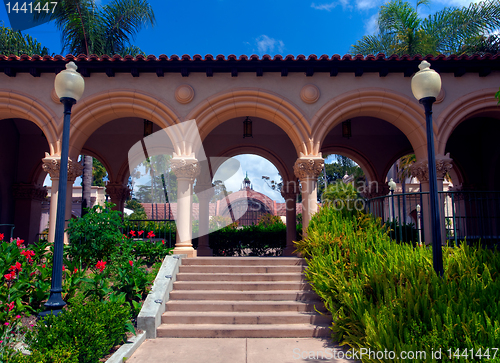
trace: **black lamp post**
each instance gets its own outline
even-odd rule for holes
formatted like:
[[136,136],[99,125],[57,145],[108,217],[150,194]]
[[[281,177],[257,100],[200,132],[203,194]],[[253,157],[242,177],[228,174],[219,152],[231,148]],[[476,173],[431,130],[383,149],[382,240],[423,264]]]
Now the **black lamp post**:
[[434,143],[432,120],[432,106],[440,92],[441,88],[441,79],[438,73],[430,68],[430,64],[426,61],[422,61],[419,67],[420,71],[417,72],[412,79],[411,84],[412,92],[415,97],[424,107],[426,119],[427,146],[428,158],[429,184],[430,203],[432,238],[433,261],[434,269],[439,276],[442,276],[444,271],[443,266],[442,247],[441,226],[439,208],[439,202],[437,186],[437,178]]
[[61,312],[62,308],[66,305],[61,296],[62,288],[62,276],[63,258],[64,238],[67,184],[68,174],[68,162],[71,108],[82,96],[84,89],[84,81],[82,76],[76,71],[77,67],[73,61],[66,64],[66,69],[59,73],[55,79],[55,91],[61,102],[64,106],[64,118],[62,140],[59,179],[55,233],[53,263],[50,296],[45,305],[46,310],[39,315],[44,316],[52,313],[56,315]]

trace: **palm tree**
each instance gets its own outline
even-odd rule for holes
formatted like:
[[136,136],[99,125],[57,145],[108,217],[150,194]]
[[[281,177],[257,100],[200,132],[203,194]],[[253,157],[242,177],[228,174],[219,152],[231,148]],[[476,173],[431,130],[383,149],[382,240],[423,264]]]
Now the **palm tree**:
[[496,38],[490,38],[493,32],[500,28],[500,0],[487,0],[461,8],[453,7],[448,7],[426,18],[421,18],[418,13],[419,5],[429,5],[429,0],[418,0],[415,9],[408,2],[400,0],[394,0],[380,7],[378,21],[378,34],[365,36],[352,47],[351,52],[365,55],[383,53],[387,55],[396,54],[400,56],[407,54],[411,56],[418,54],[424,55],[431,54],[455,54],[460,55],[473,53],[487,46],[487,40],[492,41]]
[[20,56],[24,54],[32,55],[35,54],[42,55],[40,56],[48,55],[48,49],[42,46],[39,42],[28,35],[22,35],[20,31],[15,31],[11,28],[5,27],[3,22],[0,22],[0,54],[7,55],[13,55]]
[[[107,4],[101,7],[97,5],[95,0],[60,0],[53,13],[35,13],[35,18],[41,18],[48,17],[55,22],[61,32],[63,47],[62,52],[68,52],[74,54],[92,54],[101,55],[106,54],[111,55],[118,54],[122,55],[144,53],[138,48],[130,43],[138,31],[145,26],[155,24],[155,17],[151,6],[147,0],[112,0]],[[37,0],[41,7],[52,0]]]

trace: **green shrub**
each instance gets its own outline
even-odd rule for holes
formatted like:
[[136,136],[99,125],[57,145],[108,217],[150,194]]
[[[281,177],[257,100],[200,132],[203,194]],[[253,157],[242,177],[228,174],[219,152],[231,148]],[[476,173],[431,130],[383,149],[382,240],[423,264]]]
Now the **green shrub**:
[[114,205],[107,202],[105,207],[98,205],[89,210],[87,214],[80,218],[70,220],[68,226],[68,231],[70,242],[65,248],[70,255],[84,266],[89,266],[93,261],[102,260],[107,260],[116,249],[118,244],[122,241],[123,237],[121,230],[123,223],[121,217],[121,212],[111,209]]
[[273,255],[281,255],[283,250],[286,245],[286,226],[282,223],[277,223],[266,226],[264,225],[257,225],[247,226],[237,229],[230,226],[215,231],[210,234],[209,244],[213,251],[214,256],[231,256],[238,255],[242,256],[248,254],[252,256]]
[[[438,362],[430,357],[431,351],[442,350],[443,354],[448,353],[448,349],[473,349],[476,353],[479,348],[484,352],[489,347],[492,359],[494,352],[491,348],[498,348],[500,341],[500,252],[463,245],[457,248],[443,248],[445,275],[441,278],[435,274],[432,264],[432,252],[429,248],[398,244],[391,240],[380,221],[362,213],[349,214],[322,207],[310,222],[307,239],[297,243],[298,249],[309,259],[306,274],[313,288],[324,301],[333,318],[332,330],[335,339],[356,349],[368,348],[374,351],[427,351],[425,362]],[[364,356],[363,362],[381,361]],[[481,359],[463,359],[455,361],[478,361]],[[496,357],[492,362],[500,362],[500,352]],[[383,359],[384,363],[401,360]]]
[[29,350],[35,352],[45,358],[47,363],[53,362],[82,363],[97,363],[100,358],[109,353],[112,347],[123,342],[126,338],[125,334],[129,323],[129,308],[116,303],[96,301],[84,303],[76,301],[71,304],[71,309],[65,310],[57,316],[49,315],[42,320],[38,321],[33,330],[26,335]]

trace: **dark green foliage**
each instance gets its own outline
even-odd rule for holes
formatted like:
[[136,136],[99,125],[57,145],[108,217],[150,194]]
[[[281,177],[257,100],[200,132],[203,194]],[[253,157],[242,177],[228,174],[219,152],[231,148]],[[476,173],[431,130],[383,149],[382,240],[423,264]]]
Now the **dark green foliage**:
[[413,223],[402,224],[401,225],[397,219],[392,221],[388,221],[384,224],[387,229],[389,237],[399,243],[408,243],[415,247],[418,243],[418,231]]
[[3,21],[0,24],[0,53],[7,56],[14,55],[19,56],[26,54],[30,56],[37,55],[43,56],[48,54],[48,49],[42,46],[39,42],[28,35],[24,35],[19,31],[15,31],[11,28],[4,26]]
[[[444,248],[444,277],[438,277],[432,266],[432,251],[425,247],[414,248],[407,244],[398,244],[392,241],[378,220],[362,213],[346,213],[322,207],[311,221],[306,240],[297,243],[298,248],[308,259],[307,277],[333,316],[332,331],[336,340],[355,348],[370,348],[376,351],[428,351],[426,362],[438,362],[430,357],[431,350],[442,349],[444,353],[448,348],[473,349],[498,347],[500,340],[500,252],[470,247],[464,243],[458,248]],[[498,353],[496,359],[491,362],[500,362]],[[364,362],[377,361],[364,358]],[[389,358],[383,362],[393,362]]]
[[118,244],[122,242],[123,236],[121,230],[122,225],[121,212],[110,209],[115,205],[106,202],[106,207],[96,205],[84,216],[80,218],[70,220],[68,226],[68,232],[70,241],[69,245],[65,248],[70,255],[84,266],[88,266],[98,260],[107,260],[115,251]]
[[[58,316],[49,315],[45,319],[38,321],[33,330],[27,334],[26,340],[32,350],[46,357],[52,357],[47,362],[61,362],[96,363],[102,357],[108,353],[112,347],[124,341],[130,312],[126,306],[121,306],[117,303],[94,301],[85,303],[76,301],[71,304],[71,309],[66,310]],[[62,357],[64,352],[72,353],[66,360],[53,359],[54,352],[58,352]],[[77,360],[73,359],[76,355]]]
[[138,220],[143,220],[147,219],[147,216],[144,208],[141,203],[134,199],[131,199],[126,202],[126,208],[133,210],[133,213],[130,215],[125,217],[125,219]]
[[259,225],[246,226],[239,229],[229,226],[215,231],[210,234],[210,248],[212,248],[214,256],[220,256],[249,255],[254,256],[271,255],[281,255],[283,250],[286,245],[286,227],[282,222],[265,226]]

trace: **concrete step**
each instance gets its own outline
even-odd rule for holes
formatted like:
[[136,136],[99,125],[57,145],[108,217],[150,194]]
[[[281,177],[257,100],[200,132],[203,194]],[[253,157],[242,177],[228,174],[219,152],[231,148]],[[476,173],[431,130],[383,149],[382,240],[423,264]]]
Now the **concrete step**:
[[309,284],[305,282],[304,283],[298,282],[284,282],[280,281],[276,282],[275,281],[267,282],[268,281],[250,282],[244,281],[232,282],[206,281],[196,282],[198,281],[176,281],[174,284],[174,291],[195,290],[222,290],[226,291],[230,290],[241,291],[259,291],[282,290],[308,291],[312,289]]
[[314,301],[320,299],[313,291],[295,291],[285,290],[263,291],[235,291],[213,290],[209,291],[205,290],[183,290],[179,291],[174,289],[170,294],[170,299],[175,300],[225,300],[248,301],[284,301],[288,300],[297,301]]
[[296,273],[268,273],[264,274],[258,273],[178,273],[176,279],[178,281],[305,281],[304,275]]
[[270,265],[248,266],[222,265],[181,265],[179,268],[179,273],[274,273],[300,273],[307,267],[300,265],[286,265],[282,266],[278,265]]
[[274,266],[302,266],[306,265],[305,259],[293,257],[259,257],[197,257],[195,258],[186,258],[182,260],[182,265],[196,266],[203,265],[222,265],[245,266],[276,265]]
[[332,319],[331,315],[321,315],[317,313],[281,312],[190,312],[168,311],[163,314],[161,321],[164,324],[323,324],[325,325],[331,323]]
[[321,301],[308,302],[296,301],[234,301],[212,300],[171,300],[166,303],[166,311],[212,312],[216,311],[223,312],[309,312],[316,312],[314,311],[326,312],[326,309]]
[[282,338],[291,337],[295,338],[318,337],[330,336],[330,330],[328,325],[298,324],[230,324],[164,324],[159,326],[157,332],[159,337],[176,337],[219,338]]

